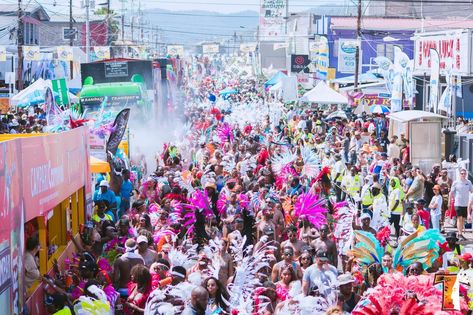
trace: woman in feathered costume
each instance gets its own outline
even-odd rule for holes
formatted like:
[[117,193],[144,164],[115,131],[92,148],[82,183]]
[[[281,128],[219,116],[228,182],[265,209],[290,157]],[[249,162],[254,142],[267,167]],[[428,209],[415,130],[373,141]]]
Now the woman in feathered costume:
[[384,274],[378,280],[378,285],[371,290],[366,298],[360,301],[355,309],[352,313],[354,315],[445,315],[456,315],[465,314],[466,310],[466,305],[462,304],[462,311],[442,311],[442,290],[437,288],[434,284],[434,275],[405,276],[399,273],[393,274]]

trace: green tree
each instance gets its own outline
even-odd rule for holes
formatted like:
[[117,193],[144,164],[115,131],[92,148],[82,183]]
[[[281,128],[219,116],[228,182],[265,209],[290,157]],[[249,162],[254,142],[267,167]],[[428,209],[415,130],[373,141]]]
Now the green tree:
[[117,18],[117,14],[113,10],[107,11],[109,10],[105,7],[98,8],[100,9],[95,10],[94,14],[98,16],[104,16],[104,19],[107,21],[108,25],[108,33],[107,44],[110,45],[110,44],[118,39],[119,29],[119,23]]

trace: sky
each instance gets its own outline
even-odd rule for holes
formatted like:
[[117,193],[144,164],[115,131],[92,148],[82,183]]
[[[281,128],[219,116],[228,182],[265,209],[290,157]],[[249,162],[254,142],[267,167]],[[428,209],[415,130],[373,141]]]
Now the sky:
[[[259,11],[260,0],[125,0],[125,7],[132,7],[137,8],[139,1],[141,2],[142,9],[152,9],[157,8],[174,11],[202,10],[211,11],[228,14],[249,10],[255,11]],[[350,0],[289,0],[289,10],[292,12],[297,12],[309,9],[315,5],[329,5],[335,2],[343,3],[344,2],[350,2]],[[26,1],[35,1],[45,6],[51,10],[64,11],[68,10],[68,0],[23,0]],[[121,0],[110,0],[112,9],[120,9],[122,5]],[[73,4],[74,10],[80,10],[82,2],[86,0],[73,0]],[[95,2],[97,8],[99,4],[108,2],[105,0],[90,0]],[[17,3],[17,0],[1,0],[7,3]]]

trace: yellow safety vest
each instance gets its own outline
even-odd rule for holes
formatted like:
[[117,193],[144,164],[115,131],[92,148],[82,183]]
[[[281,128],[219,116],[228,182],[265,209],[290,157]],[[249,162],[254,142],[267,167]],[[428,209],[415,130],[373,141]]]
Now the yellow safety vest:
[[368,190],[367,188],[362,196],[362,205],[364,206],[368,206],[372,205],[373,201],[373,196],[371,191],[368,187]]
[[[361,188],[361,184],[359,175],[355,175],[353,178],[348,181],[347,182],[346,188],[349,195],[353,196],[357,194]],[[351,175],[348,176],[351,177]]]
[[403,204],[402,195],[399,201],[399,203],[395,209],[392,209],[392,207],[395,203],[396,202],[396,198],[394,192],[395,190],[391,192],[389,196],[389,210],[394,213],[398,214],[402,214]]

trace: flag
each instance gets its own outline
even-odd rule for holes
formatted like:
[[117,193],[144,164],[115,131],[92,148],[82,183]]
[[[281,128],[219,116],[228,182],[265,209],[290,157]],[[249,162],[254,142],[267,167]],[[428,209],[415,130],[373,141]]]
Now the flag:
[[430,64],[431,68],[430,85],[430,89],[429,104],[428,106],[429,110],[434,110],[434,112],[437,112],[438,98],[438,94],[439,78],[440,70],[439,57],[438,52],[434,49],[430,49]]
[[40,51],[39,46],[23,46],[23,50],[24,60],[29,61],[39,61],[40,59]]
[[7,57],[6,59],[7,56],[6,55],[6,47],[4,46],[0,46],[0,62],[2,61],[6,61]]
[[110,59],[110,47],[108,46],[94,46],[93,49],[97,59]]
[[390,73],[390,69],[393,69],[393,65],[392,61],[388,58],[383,56],[379,56],[374,59],[374,61],[378,66],[378,70],[385,80],[385,84],[387,89],[390,93],[392,92],[393,78],[394,78]]
[[58,60],[65,61],[72,61],[73,59],[73,47],[69,46],[58,46],[57,49]]

